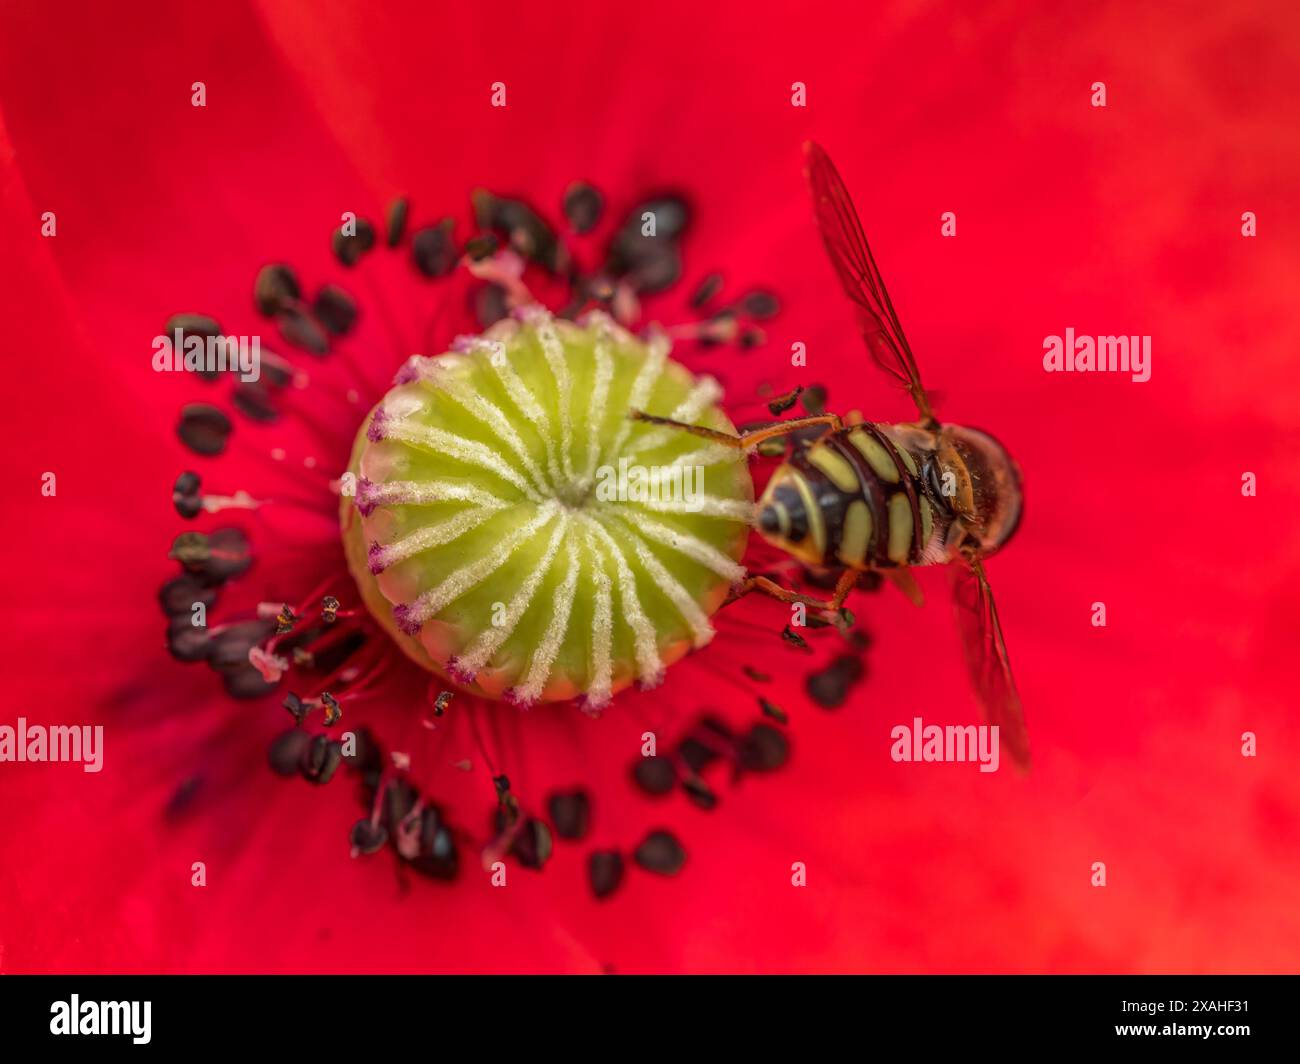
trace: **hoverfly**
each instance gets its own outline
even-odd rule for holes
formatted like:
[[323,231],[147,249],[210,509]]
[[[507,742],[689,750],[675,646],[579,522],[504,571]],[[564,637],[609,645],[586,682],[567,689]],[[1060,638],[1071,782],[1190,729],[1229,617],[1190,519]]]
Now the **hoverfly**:
[[764,575],[748,575],[733,597],[757,590],[788,603],[800,602],[837,613],[862,571],[879,570],[919,604],[921,594],[909,572],[910,566],[946,564],[952,576],[957,617],[972,683],[990,724],[999,726],[1001,738],[1019,765],[1028,765],[1028,737],[984,560],[1003,547],[1017,529],[1023,505],[1019,469],[1001,444],[981,430],[940,422],[933,412],[912,353],[879,272],[848,190],[826,152],[814,142],[806,143],[806,172],[822,239],[844,292],[857,309],[867,350],[878,367],[908,390],[920,416],[916,422],[893,424],[848,421],[831,412],[782,421],[736,435],[637,413],[637,419],[672,426],[729,446],[748,449],[768,440],[824,425],[821,437],[797,445],[773,474],[757,506],[756,529],[765,540],[808,567],[844,567],[829,601],[792,592]]

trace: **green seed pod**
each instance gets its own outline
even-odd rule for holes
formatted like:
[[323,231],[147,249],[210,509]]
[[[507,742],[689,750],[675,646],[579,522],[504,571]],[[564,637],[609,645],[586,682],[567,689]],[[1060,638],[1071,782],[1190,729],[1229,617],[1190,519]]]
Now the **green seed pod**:
[[731,433],[735,429],[716,404],[722,394],[715,380],[694,377],[668,357],[669,343],[662,335],[643,342],[596,312],[577,325],[530,307],[515,320],[500,321],[481,337],[461,338],[446,355],[412,358],[358,433],[350,465],[358,492],[342,502],[341,519],[347,559],[368,609],[415,662],[473,692],[522,704],[578,698],[597,708],[634,680],[651,687],[675,660],[713,637],[710,619],[745,572],[740,565],[753,508],[753,486],[742,452],[672,428],[633,421],[628,414],[639,410]]

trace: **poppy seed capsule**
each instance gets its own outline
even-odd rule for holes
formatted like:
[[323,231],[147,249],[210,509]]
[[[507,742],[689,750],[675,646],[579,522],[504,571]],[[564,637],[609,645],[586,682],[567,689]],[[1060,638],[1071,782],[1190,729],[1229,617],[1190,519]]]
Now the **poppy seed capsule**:
[[358,490],[342,501],[341,522],[348,563],[369,611],[414,661],[469,691],[522,704],[578,698],[596,709],[633,682],[652,687],[675,660],[712,639],[711,617],[745,573],[740,564],[753,511],[753,486],[742,451],[628,417],[636,409],[734,433],[734,427],[717,406],[722,391],[711,377],[696,378],[668,357],[669,343],[661,334],[642,341],[597,311],[575,324],[530,306],[477,337],[459,337],[448,354],[410,359],[357,435],[350,465]]

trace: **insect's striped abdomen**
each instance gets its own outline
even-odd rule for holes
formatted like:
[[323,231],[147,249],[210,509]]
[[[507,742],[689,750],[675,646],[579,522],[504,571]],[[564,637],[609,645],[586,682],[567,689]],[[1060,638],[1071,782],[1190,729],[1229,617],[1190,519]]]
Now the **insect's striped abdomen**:
[[760,531],[770,540],[807,564],[841,565],[859,569],[924,564],[923,555],[933,530],[934,512],[923,487],[915,457],[878,426],[866,422],[831,434],[797,452],[774,475],[762,500]]

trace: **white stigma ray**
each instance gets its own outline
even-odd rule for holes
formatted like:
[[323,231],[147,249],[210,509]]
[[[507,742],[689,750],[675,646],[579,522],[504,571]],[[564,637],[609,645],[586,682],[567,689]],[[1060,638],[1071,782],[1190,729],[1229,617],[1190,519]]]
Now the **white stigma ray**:
[[614,362],[610,352],[611,344],[610,329],[607,321],[598,321],[596,339],[594,346],[595,374],[588,412],[588,455],[585,476],[588,481],[594,479],[601,452],[601,431],[605,419],[610,387],[614,376]]
[[[671,346],[666,338],[659,333],[647,340],[648,354],[635,379],[627,405],[630,410],[644,410],[664,367]],[[608,453],[610,465],[614,463],[621,457],[629,436],[636,423],[629,417],[624,417]]]
[[465,502],[484,507],[505,507],[513,504],[509,501],[466,482],[424,481],[395,481],[369,486],[366,495],[366,501],[374,506],[391,505],[431,505],[443,502]]
[[664,666],[658,651],[656,630],[645,614],[637,594],[636,579],[620,546],[598,522],[589,518],[589,526],[605,548],[614,563],[620,598],[627,621],[633,632],[638,677],[645,686],[653,686],[662,680]]
[[557,334],[551,315],[544,311],[532,317],[541,347],[556,384],[559,411],[560,431],[560,455],[563,474],[566,480],[572,481],[574,477],[571,454],[572,440],[572,381],[564,349]]
[[457,656],[456,667],[471,675],[477,673],[515,630],[520,620],[531,604],[552,563],[569,526],[569,517],[561,512],[560,519],[543,556],[508,605],[500,622],[485,629],[463,654]]
[[443,455],[488,470],[514,486],[531,501],[542,503],[542,497],[520,474],[513,466],[503,460],[499,454],[485,445],[439,429],[416,424],[406,420],[387,419],[383,424],[383,438],[406,443],[416,448]]
[[571,533],[567,540],[566,571],[564,581],[556,591],[551,618],[541,640],[535,649],[523,680],[514,690],[514,697],[521,704],[528,705],[540,698],[567,633],[580,568],[576,535]]
[[691,630],[693,647],[699,648],[711,641],[715,634],[715,630],[698,604],[686,589],[647,548],[642,540],[634,534],[630,538],[638,561],[650,577],[673,603]]
[[384,569],[420,553],[449,543],[484,523],[508,504],[502,504],[489,508],[477,508],[459,512],[444,522],[423,527],[401,539],[381,548],[375,559]]
[[549,496],[552,490],[507,415],[495,404],[452,376],[445,367],[432,366],[422,372],[422,377],[495,433],[517,457],[541,494]]
[[[704,412],[722,397],[722,388],[714,378],[706,376],[699,379],[688,394],[668,416],[671,420],[693,425]],[[670,427],[658,427],[645,434],[635,442],[631,453],[637,454],[664,446],[681,436],[683,430]]]
[[721,518],[751,524],[755,513],[755,504],[739,500],[719,498],[714,496],[702,495],[690,500],[630,500],[628,505],[639,506],[659,513],[678,514],[693,514],[703,516]]
[[548,501],[540,506],[536,517],[507,537],[488,555],[450,574],[439,585],[417,597],[408,607],[408,614],[412,622],[422,624],[442,611],[445,607],[489,577],[506,562],[518,547],[528,540],[553,519],[559,511],[559,503]]
[[671,549],[708,569],[734,584],[744,579],[747,570],[727,555],[702,539],[688,532],[673,528],[647,517],[638,515],[635,521],[619,511],[615,511],[620,520],[630,529],[646,538]]
[[534,426],[544,442],[547,454],[547,471],[553,483],[560,484],[561,478],[556,460],[553,435],[547,415],[532,392],[509,363],[508,347],[503,344],[501,348],[495,349],[487,360],[495,371],[507,394],[526,419]]
[[594,535],[588,525],[586,529],[585,541],[588,554],[592,561],[596,590],[592,624],[591,659],[587,695],[589,703],[594,707],[598,708],[608,703],[612,696],[612,658],[613,636],[612,603],[612,584],[603,557],[596,544]]

